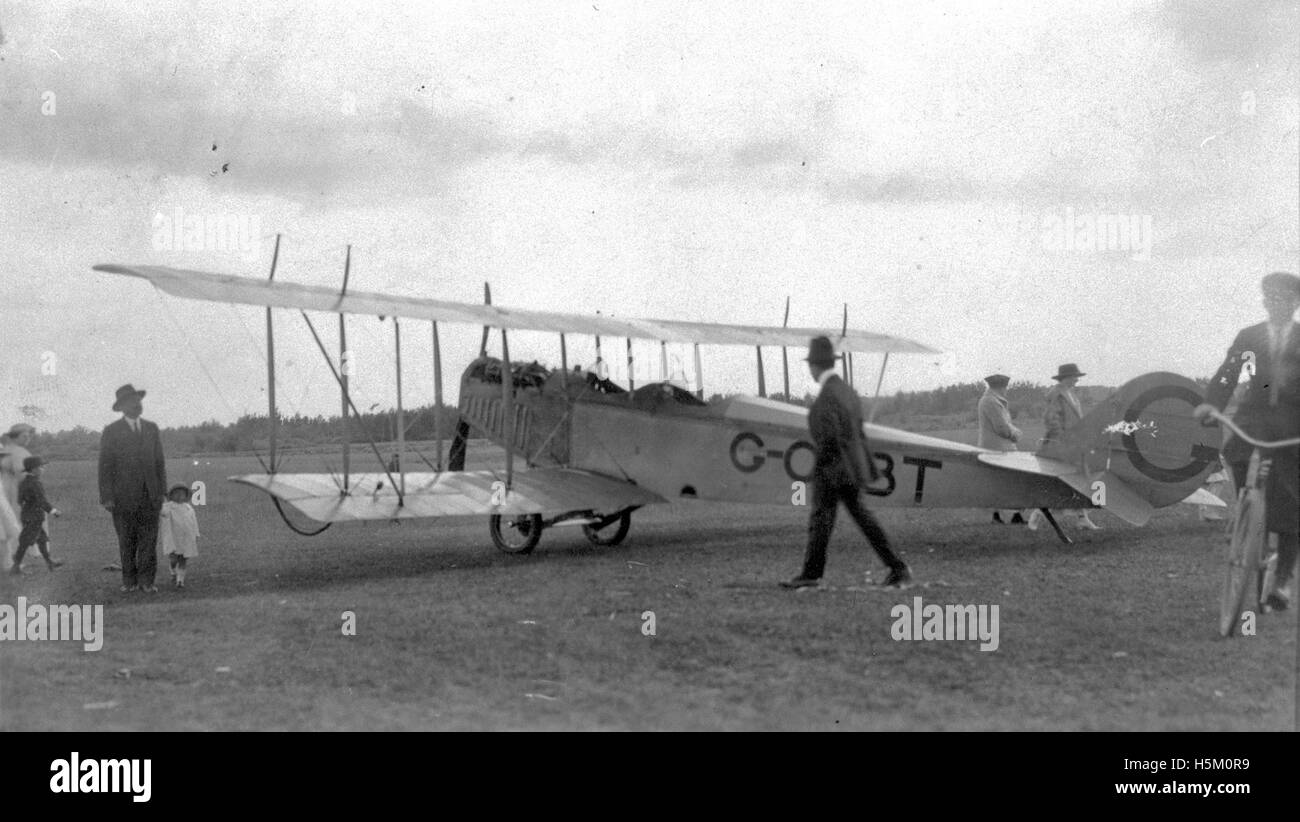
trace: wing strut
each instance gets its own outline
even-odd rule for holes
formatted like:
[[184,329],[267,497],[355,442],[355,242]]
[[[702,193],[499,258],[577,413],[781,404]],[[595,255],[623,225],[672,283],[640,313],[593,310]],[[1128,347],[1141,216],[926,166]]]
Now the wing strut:
[[702,368],[699,343],[694,343],[694,362],[697,381],[697,398],[704,401],[704,390],[702,378]]
[[501,328],[503,359],[501,372],[503,389],[503,413],[502,426],[504,443],[506,454],[506,494],[511,490],[513,477],[514,416],[512,404],[513,375],[509,357],[507,334],[505,327]]
[[397,418],[397,467],[399,482],[399,506],[406,492],[404,470],[405,446],[405,424],[402,400],[402,368],[401,353],[400,320],[395,315],[394,320],[396,358],[396,380],[397,402],[396,410]]
[[879,376],[871,409],[868,416],[868,422],[872,422],[879,406],[879,400],[881,388],[888,363],[889,356],[889,352],[886,352],[882,363],[882,367]]
[[[276,470],[278,419],[276,405],[276,380],[272,310],[269,306],[265,308],[266,316],[267,346],[268,401],[269,405],[269,468],[268,473],[274,474]],[[278,261],[278,257],[281,235],[277,232],[270,273],[269,280],[273,282]]]
[[758,385],[758,393],[759,397],[766,398],[765,376],[761,346],[756,346]]
[[[349,487],[350,463],[350,428],[349,407],[351,403],[349,392],[349,376],[352,366],[346,343],[346,315],[340,312],[339,320],[340,358],[341,378],[343,438],[342,450],[343,482],[342,494],[347,495]],[[351,244],[347,245],[343,286],[340,295],[340,301],[346,295],[350,270],[350,256]]]
[[434,367],[435,410],[434,425],[436,444],[436,471],[441,472],[443,468],[443,447],[442,424],[443,403],[441,358],[440,345],[437,321],[432,321],[432,332]]
[[[788,362],[788,350],[784,345],[782,348],[783,368],[783,380],[784,398],[787,403],[791,400],[790,395],[789,367]],[[789,296],[787,296],[783,321],[783,328],[787,328],[789,316],[790,300]]]
[[[342,387],[345,383],[345,375],[341,375],[330,359],[324,345],[306,312],[300,310],[301,315],[306,323],[333,376]],[[404,505],[403,494],[388,468],[377,446],[367,434],[367,439],[386,475],[390,484],[399,495],[399,506]],[[345,391],[345,401],[359,419],[361,415]],[[348,496],[347,485],[341,491],[342,496]]]
[[633,354],[631,338],[629,337],[626,342],[627,354],[628,382],[628,400],[630,405],[632,402],[634,389],[635,389],[633,373]]

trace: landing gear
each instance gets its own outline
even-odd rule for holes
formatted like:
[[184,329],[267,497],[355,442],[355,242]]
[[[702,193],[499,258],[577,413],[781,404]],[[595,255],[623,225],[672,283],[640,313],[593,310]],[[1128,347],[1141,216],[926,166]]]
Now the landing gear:
[[543,528],[542,517],[538,514],[527,514],[519,516],[504,517],[500,515],[491,515],[489,523],[490,535],[497,548],[506,553],[519,554],[528,554],[536,547],[540,539]]
[[614,546],[620,544],[625,538],[630,528],[631,508],[593,523],[582,525],[583,532],[591,543],[598,546]]

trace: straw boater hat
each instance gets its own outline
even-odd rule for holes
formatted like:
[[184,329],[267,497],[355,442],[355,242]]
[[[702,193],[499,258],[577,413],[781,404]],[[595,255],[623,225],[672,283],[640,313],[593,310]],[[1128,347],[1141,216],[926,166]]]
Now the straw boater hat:
[[19,437],[24,433],[34,433],[36,429],[32,425],[25,423],[15,423],[8,431],[5,436],[9,438],[15,438]]
[[805,360],[812,364],[827,367],[832,367],[838,358],[828,337],[822,336],[811,339],[809,353]]
[[1052,379],[1059,381],[1071,377],[1079,377],[1086,376],[1085,372],[1081,372],[1076,363],[1067,363],[1060,366],[1057,373]]
[[1006,375],[1000,374],[993,374],[984,378],[985,381],[990,387],[998,389],[1005,388],[1009,383],[1010,378]]
[[116,392],[116,398],[112,408],[113,411],[120,411],[123,402],[127,399],[133,396],[143,398],[147,393],[143,390],[137,390],[129,383],[118,388]]

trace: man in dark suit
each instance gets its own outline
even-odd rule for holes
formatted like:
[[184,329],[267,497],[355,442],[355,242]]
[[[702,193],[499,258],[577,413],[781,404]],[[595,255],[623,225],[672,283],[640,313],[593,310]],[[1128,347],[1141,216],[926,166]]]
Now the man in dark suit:
[[[1204,403],[1194,411],[1203,422],[1212,408],[1222,411],[1233,394],[1244,366],[1253,371],[1248,389],[1235,415],[1236,424],[1257,440],[1272,441],[1300,437],[1300,329],[1292,318],[1300,306],[1300,277],[1284,272],[1273,272],[1262,279],[1263,303],[1269,318],[1266,322],[1245,328],[1237,334],[1220,369],[1211,380]],[[1266,527],[1278,535],[1278,564],[1273,589],[1265,594],[1267,604],[1275,610],[1288,608],[1291,598],[1289,590],[1300,546],[1300,447],[1270,450],[1272,465],[1265,494]],[[1234,436],[1223,446],[1223,456],[1232,471],[1237,487],[1243,487],[1253,447]]]
[[887,536],[873,515],[861,502],[863,489],[880,478],[863,429],[860,400],[855,393],[833,370],[836,358],[832,344],[826,336],[812,339],[807,360],[812,374],[822,388],[809,413],[809,425],[815,448],[809,538],[803,571],[797,578],[780,584],[787,588],[800,588],[818,585],[824,571],[826,551],[841,502],[890,571],[884,585],[901,588],[912,580],[909,568],[891,549]]
[[113,410],[123,412],[123,417],[107,426],[101,436],[99,462],[99,484],[101,503],[112,515],[119,542],[122,571],[122,592],[130,592],[138,588],[156,593],[155,579],[159,517],[167,486],[163,451],[158,426],[141,418],[143,391],[138,391],[128,384],[117,389]]

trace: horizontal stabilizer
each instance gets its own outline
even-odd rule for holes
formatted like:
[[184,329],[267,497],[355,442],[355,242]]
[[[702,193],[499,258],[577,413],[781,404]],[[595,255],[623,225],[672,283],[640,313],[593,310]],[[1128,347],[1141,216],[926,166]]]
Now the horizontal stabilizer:
[[[1105,503],[1102,507],[1129,523],[1138,526],[1144,525],[1155,511],[1152,505],[1136,493],[1121,479],[1107,470],[1089,475],[1083,473],[1079,467],[1060,460],[1042,457],[1026,452],[1002,452],[998,453],[981,453],[978,458],[981,462],[1003,468],[1060,480],[1090,501],[1100,488],[1104,487]],[[1099,481],[1104,486],[1094,486]]]
[[1218,507],[1227,507],[1227,503],[1213,493],[1204,488],[1200,488],[1180,502],[1181,503],[1213,506]]
[[350,478],[350,493],[343,495],[331,474],[266,474],[231,477],[231,481],[255,487],[282,501],[313,521],[326,522],[532,514],[553,515],[586,511],[608,514],[632,507],[665,502],[663,498],[631,483],[581,470],[562,468],[542,468],[514,474],[509,494],[505,492],[505,475],[494,471],[406,473],[406,493],[401,500],[384,473],[353,474]]

